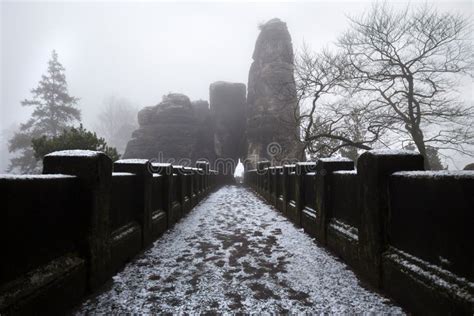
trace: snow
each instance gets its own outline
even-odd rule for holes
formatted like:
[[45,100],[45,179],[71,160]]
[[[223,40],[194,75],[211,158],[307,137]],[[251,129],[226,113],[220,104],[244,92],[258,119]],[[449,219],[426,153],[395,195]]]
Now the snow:
[[334,171],[333,174],[337,174],[352,175],[357,175],[357,171],[355,170],[337,170],[339,171]]
[[355,227],[351,226],[333,218],[330,223],[330,227],[337,231],[341,234],[345,236],[349,239],[351,239],[355,241],[358,241],[358,229]]
[[377,150],[371,150],[367,152],[371,152],[369,153],[376,155],[419,155],[419,153],[415,151],[407,150],[398,150],[384,149],[381,149]]
[[74,269],[84,264],[84,260],[72,254],[66,254],[49,261],[48,263],[26,273],[24,277],[3,285],[2,293],[0,296],[0,306],[9,304],[20,301],[35,291],[42,287],[50,285],[54,280],[65,275]]
[[22,175],[12,174],[0,174],[0,180],[25,180],[23,181],[30,180],[41,180],[62,179],[71,178],[75,178],[77,177],[73,175],[57,174],[26,174]]
[[225,186],[205,199],[183,219],[167,232],[148,250],[134,260],[115,276],[111,287],[88,300],[77,310],[77,314],[94,313],[117,313],[121,312],[145,314],[158,313],[182,314],[187,313],[195,314],[207,312],[216,313],[332,313],[404,313],[401,309],[379,295],[364,288],[351,270],[324,249],[318,247],[311,238],[246,188],[235,186]]
[[209,164],[209,161],[205,160],[200,160],[196,161],[196,163],[200,163],[201,164],[206,163],[204,164]]
[[352,162],[352,160],[344,157],[329,157],[327,158],[320,158],[319,160],[323,162]]
[[147,159],[120,159],[122,160],[115,161],[114,164],[142,164],[144,165],[148,163],[150,161]]
[[119,176],[117,177],[126,176],[136,176],[136,174],[127,172],[114,172],[113,171],[112,176]]
[[52,279],[53,277],[61,272],[66,271],[70,269],[75,266],[79,265],[83,263],[83,259],[68,254],[61,257],[55,259],[51,261],[47,264],[38,268],[32,272],[28,273],[29,280],[32,285],[37,285],[41,284],[46,283]]
[[169,163],[159,163],[153,162],[152,165],[154,167],[169,167],[172,165]]
[[84,150],[64,150],[62,151],[57,151],[46,155],[46,157],[55,157],[59,156],[66,157],[95,157],[103,153],[98,151]]
[[139,229],[135,223],[134,223],[124,226],[113,232],[112,237],[113,240],[115,241],[119,241],[128,235],[130,235],[139,230]]
[[425,178],[440,179],[450,177],[457,179],[463,178],[468,179],[474,179],[474,171],[458,171],[443,170],[439,171],[402,171],[396,172],[391,175],[395,176],[415,178]]
[[399,249],[391,247],[388,253],[384,256],[396,263],[404,269],[402,270],[415,275],[419,278],[421,277],[426,279],[436,286],[442,288],[444,292],[450,292],[457,296],[469,301],[474,301],[474,297],[472,294],[474,291],[474,283],[464,278],[458,276],[438,266],[425,261]]

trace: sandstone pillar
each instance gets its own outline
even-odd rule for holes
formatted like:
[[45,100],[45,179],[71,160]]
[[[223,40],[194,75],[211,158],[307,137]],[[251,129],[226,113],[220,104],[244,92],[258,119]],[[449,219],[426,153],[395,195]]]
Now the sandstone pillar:
[[244,156],[244,134],[245,124],[246,88],[244,84],[240,83],[232,83],[220,81],[210,84],[210,107],[214,123],[214,145],[217,161],[214,167],[219,173],[225,176],[225,181],[234,181],[233,175],[239,159]]
[[250,69],[248,82],[246,135],[247,141],[247,164],[246,169],[254,169],[258,160],[272,160],[274,165],[292,163],[303,160],[302,149],[299,139],[299,130],[295,116],[299,111],[296,96],[296,88],[294,78],[293,53],[291,38],[285,23],[277,19],[273,19],[261,26],[261,32],[257,40],[253,56],[253,62]]

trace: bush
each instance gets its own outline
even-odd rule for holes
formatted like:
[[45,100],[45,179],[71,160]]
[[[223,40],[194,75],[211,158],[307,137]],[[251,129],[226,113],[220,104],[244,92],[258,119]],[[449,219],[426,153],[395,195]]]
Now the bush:
[[57,136],[53,137],[42,136],[38,138],[33,138],[32,142],[35,158],[39,160],[42,160],[44,156],[54,151],[80,149],[83,150],[91,150],[104,152],[106,154],[114,161],[118,160],[120,156],[117,151],[116,148],[107,146],[105,139],[97,136],[95,132],[88,131],[81,125],[77,128],[71,128],[63,130],[63,132]]

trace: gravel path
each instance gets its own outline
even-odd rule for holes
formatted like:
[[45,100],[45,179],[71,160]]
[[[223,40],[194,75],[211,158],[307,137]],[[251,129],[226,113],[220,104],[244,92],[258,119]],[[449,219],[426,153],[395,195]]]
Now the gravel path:
[[403,313],[401,309],[379,295],[363,288],[353,273],[343,264],[325,250],[318,247],[311,238],[258,198],[246,188],[235,186],[227,186],[212,194],[154,244],[154,246],[132,262],[121,272],[114,277],[112,286],[102,293],[86,302],[79,308],[78,313],[95,312],[126,312],[143,313],[164,312],[171,313],[238,312],[253,313],[270,312],[279,313],[290,312],[294,313],[309,312],[352,313],[356,312]]

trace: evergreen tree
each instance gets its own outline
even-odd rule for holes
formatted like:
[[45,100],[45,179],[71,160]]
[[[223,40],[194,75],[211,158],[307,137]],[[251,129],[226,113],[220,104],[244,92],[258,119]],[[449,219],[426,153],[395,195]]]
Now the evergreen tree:
[[87,150],[101,151],[108,155],[113,161],[117,161],[120,157],[116,149],[108,146],[104,138],[97,137],[96,133],[87,130],[83,128],[82,123],[79,128],[71,128],[63,130],[63,132],[57,136],[50,137],[44,136],[32,139],[32,145],[34,152],[35,159],[42,160],[44,156],[54,151],[80,149]]
[[51,58],[48,64],[47,74],[42,76],[37,88],[31,90],[32,98],[21,102],[21,106],[33,106],[34,110],[30,119],[25,123],[20,125],[19,131],[15,133],[13,137],[9,142],[9,151],[18,154],[11,160],[8,172],[34,173],[39,171],[39,162],[35,159],[31,141],[33,137],[43,136],[50,137],[58,136],[64,129],[71,126],[75,121],[79,121],[81,115],[80,110],[76,108],[77,103],[79,99],[69,95],[63,66],[59,63],[57,53],[53,50]]

